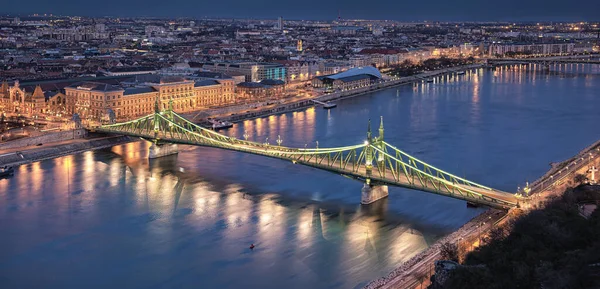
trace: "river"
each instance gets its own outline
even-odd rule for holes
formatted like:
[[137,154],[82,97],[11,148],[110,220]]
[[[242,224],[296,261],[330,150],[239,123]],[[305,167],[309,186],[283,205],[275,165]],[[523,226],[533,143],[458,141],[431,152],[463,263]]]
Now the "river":
[[[110,149],[83,153],[20,166],[12,179],[0,179],[0,288],[359,288],[370,280],[382,276],[481,212],[481,208],[467,208],[464,201],[406,189],[392,188],[388,199],[371,206],[359,206],[361,183],[326,172],[277,160],[208,148],[180,146],[180,154],[152,161],[146,159],[148,143],[136,142]],[[386,141],[428,163],[470,180],[502,190],[513,191],[543,174],[551,162],[566,159],[598,139],[597,128],[600,123],[600,67],[587,65],[554,66],[550,73],[516,67],[469,71],[465,75],[439,77],[436,82],[402,86],[339,101],[337,109],[327,110],[317,107],[290,113],[245,121],[224,132],[229,135],[272,144],[280,137],[286,146],[330,147],[362,143],[366,139],[367,119],[372,118],[374,134],[383,115]]]

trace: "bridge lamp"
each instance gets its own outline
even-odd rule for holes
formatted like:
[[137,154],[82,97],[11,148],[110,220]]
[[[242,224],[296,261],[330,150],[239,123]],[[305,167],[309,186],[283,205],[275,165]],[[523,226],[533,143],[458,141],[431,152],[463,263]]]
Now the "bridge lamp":
[[247,140],[249,136],[245,131],[243,135],[243,136],[245,140]]

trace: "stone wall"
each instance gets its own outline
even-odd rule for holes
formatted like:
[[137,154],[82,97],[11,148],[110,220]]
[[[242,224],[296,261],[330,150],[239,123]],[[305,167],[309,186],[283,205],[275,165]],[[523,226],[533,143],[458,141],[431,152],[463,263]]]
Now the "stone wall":
[[89,150],[93,150],[110,147],[121,144],[127,143],[132,141],[132,139],[126,136],[115,136],[117,137],[112,137],[97,139],[93,139],[86,142],[81,142],[50,147],[28,150],[21,152],[17,152],[0,155],[0,167],[8,165],[12,166],[24,164],[58,157],[81,152]]
[[72,130],[57,132],[48,133],[37,136],[27,137],[14,140],[3,143],[0,143],[0,150],[4,149],[8,149],[22,147],[33,146],[39,144],[45,144],[49,143],[75,139],[83,138],[88,135],[86,129],[78,129],[76,130]]

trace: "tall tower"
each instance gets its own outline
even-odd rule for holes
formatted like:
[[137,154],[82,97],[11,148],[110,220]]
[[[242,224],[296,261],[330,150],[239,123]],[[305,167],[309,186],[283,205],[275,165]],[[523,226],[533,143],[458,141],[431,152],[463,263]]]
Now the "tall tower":
[[297,44],[297,51],[299,51],[299,52],[303,51],[303,41],[300,39],[298,39]]
[[278,28],[279,30],[283,30],[283,18],[280,16],[278,19]]

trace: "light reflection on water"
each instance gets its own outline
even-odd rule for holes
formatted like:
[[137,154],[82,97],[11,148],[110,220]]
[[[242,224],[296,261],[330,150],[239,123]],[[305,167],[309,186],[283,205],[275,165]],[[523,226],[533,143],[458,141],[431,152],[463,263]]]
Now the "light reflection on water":
[[[465,207],[464,202],[438,196],[390,187],[390,198],[372,207],[358,206],[361,184],[353,180],[287,162],[215,149],[181,146],[179,155],[152,161],[146,159],[148,143],[136,142],[101,151],[84,153],[21,166],[13,178],[0,181],[0,288],[93,288],[122,287],[267,288],[352,288],[385,274],[479,212]],[[596,112],[600,104],[594,93],[600,87],[599,76],[592,74],[595,67],[547,73],[508,66],[492,72],[476,70],[461,76],[445,76],[435,83],[396,88],[338,102],[338,108],[331,110],[316,108],[243,122],[224,132],[242,139],[245,132],[251,140],[274,143],[280,135],[285,146],[337,146],[364,142],[367,118],[377,120],[384,115],[387,141],[433,165],[484,184],[503,190],[514,190],[518,184],[542,174],[550,161],[557,161],[572,155],[596,139],[595,129],[600,118]],[[257,244],[253,252],[247,248],[252,243]]]
[[[427,247],[427,241],[418,231],[396,217],[386,217],[385,203],[381,208],[362,208],[356,205],[328,205],[289,199],[276,194],[257,193],[234,183],[217,180],[208,183],[195,168],[180,171],[181,159],[192,158],[198,149],[185,146],[179,155],[151,161],[139,158],[139,151],[143,156],[149,147],[146,142],[137,142],[101,151],[84,153],[22,166],[14,178],[0,181],[1,197],[6,207],[0,213],[2,221],[0,247],[11,250],[0,250],[0,278],[3,288],[64,287],[106,288],[110,286],[142,288],[151,287],[196,286],[203,283],[203,288],[239,288],[247,286],[259,288],[307,288],[317,286],[346,288],[367,281]],[[27,278],[24,272],[37,272],[35,278]],[[253,243],[257,246],[252,252],[247,246]],[[205,160],[207,165],[215,165],[211,160]]]

